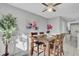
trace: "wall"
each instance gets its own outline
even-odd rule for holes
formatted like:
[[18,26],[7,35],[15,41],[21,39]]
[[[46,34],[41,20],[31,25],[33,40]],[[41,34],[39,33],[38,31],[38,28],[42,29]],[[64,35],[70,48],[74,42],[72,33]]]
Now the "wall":
[[[27,30],[26,28],[26,24],[31,21],[36,21],[38,24],[39,30],[37,31],[44,31],[45,33],[46,29],[46,23],[47,23],[46,19],[42,17],[31,13],[20,9],[9,5],[7,4],[0,4],[0,15],[4,14],[8,14],[9,13],[17,17],[17,20],[18,30],[19,28],[18,32],[26,33],[26,34],[30,32],[32,30]],[[4,45],[0,43],[0,55],[4,53],[4,46],[3,48]],[[18,50],[15,52],[20,52],[20,50],[19,49],[15,49]],[[13,50],[11,50],[10,52],[12,55]],[[14,46],[13,45],[9,47],[11,48],[10,49]],[[32,31],[34,31],[33,29]],[[0,40],[1,42],[1,38]]]
[[65,18],[60,16],[59,18],[60,20],[60,33],[67,33],[68,32],[67,23],[68,22],[64,19]]
[[73,37],[77,37],[77,33],[79,32],[79,23],[74,23],[76,24],[71,24],[71,28],[70,26],[71,30],[71,33]]
[[68,29],[68,30],[72,29],[70,28],[71,24],[79,23],[79,20],[78,19],[74,19],[77,21],[71,21],[67,23]]
[[[45,31],[45,28],[43,28],[47,26],[45,25],[46,23],[46,19],[42,17],[36,15],[25,11],[18,8],[13,7],[8,5],[9,4],[0,4],[0,14],[6,14],[10,13],[17,17],[18,26],[19,24],[20,26],[19,27],[20,31],[25,32],[26,31],[26,27],[23,25],[26,25],[28,22],[33,21],[35,20],[38,24],[39,28],[39,31]],[[42,26],[41,27],[41,25],[42,25]],[[23,28],[23,29],[22,30],[22,28]]]
[[54,18],[48,20],[48,24],[49,23],[53,25],[53,29],[51,30],[50,35],[52,34],[52,35],[60,33],[60,32],[59,28],[60,30],[59,26],[60,27],[59,23],[60,25],[59,21],[60,21],[58,17],[54,17]]
[[66,33],[67,31],[67,23],[64,19],[63,17],[55,17],[53,18],[48,20],[48,23],[51,23],[53,25],[53,29],[51,30],[50,35],[53,35],[61,33]]

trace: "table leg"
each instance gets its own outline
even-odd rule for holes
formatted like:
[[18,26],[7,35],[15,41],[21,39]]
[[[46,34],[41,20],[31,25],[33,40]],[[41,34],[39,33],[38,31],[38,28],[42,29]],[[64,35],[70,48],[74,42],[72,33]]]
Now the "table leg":
[[47,45],[43,45],[44,49],[44,55],[45,57],[46,46]]
[[31,42],[31,57],[33,55],[34,47],[33,46],[33,42]]
[[49,57],[50,55],[50,46],[48,42],[47,44],[47,53]]
[[39,44],[37,44],[37,56],[39,56]]

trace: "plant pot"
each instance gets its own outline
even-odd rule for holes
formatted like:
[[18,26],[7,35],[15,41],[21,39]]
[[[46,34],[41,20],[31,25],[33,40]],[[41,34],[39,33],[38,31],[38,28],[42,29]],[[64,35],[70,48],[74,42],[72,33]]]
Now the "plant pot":
[[9,55],[8,50],[8,44],[6,42],[5,49],[5,54],[1,55],[4,56],[8,56]]
[[10,53],[6,53],[1,56],[8,56],[9,54]]

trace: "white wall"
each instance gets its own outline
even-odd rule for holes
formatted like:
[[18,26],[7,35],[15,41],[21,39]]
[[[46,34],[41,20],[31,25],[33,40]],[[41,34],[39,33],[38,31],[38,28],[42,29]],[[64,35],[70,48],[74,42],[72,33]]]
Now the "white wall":
[[[34,14],[28,12],[14,7],[7,4],[0,4],[0,15],[4,14],[8,14],[9,13],[15,16],[16,18],[17,16],[17,22],[19,30],[17,31],[21,32],[26,33],[26,34],[30,32],[30,30],[27,30],[26,27],[27,23],[31,21],[36,21],[38,24],[39,30],[37,31],[44,31],[45,33],[46,29],[46,24],[47,22],[45,18],[38,16]],[[4,53],[3,49],[4,51],[4,48],[3,46],[5,46],[1,43],[0,43],[0,55]],[[10,46],[10,49],[14,47],[12,46]],[[16,52],[20,52],[18,50],[18,48]],[[9,51],[12,52],[12,51],[13,50]],[[32,31],[33,31],[33,30],[32,29]],[[0,40],[1,41],[1,38]],[[11,52],[11,54],[12,54],[12,53]]]
[[55,34],[59,34],[60,32],[60,21],[58,17],[54,17],[56,18],[49,19],[48,22],[49,23],[53,25],[53,29],[51,30],[50,34],[54,35]]
[[66,33],[67,31],[67,23],[64,19],[63,17],[55,17],[53,18],[48,20],[48,23],[51,23],[53,25],[53,29],[51,30],[50,35],[53,35],[61,33]]
[[67,25],[67,21],[63,18],[65,17],[59,17],[60,19],[60,33],[67,33],[68,32]]

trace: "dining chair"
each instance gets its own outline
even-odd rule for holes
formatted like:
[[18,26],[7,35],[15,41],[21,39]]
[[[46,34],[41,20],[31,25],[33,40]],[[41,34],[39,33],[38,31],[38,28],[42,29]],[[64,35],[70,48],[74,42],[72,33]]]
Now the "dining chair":
[[56,37],[57,39],[56,35],[53,35],[50,39],[52,40],[48,43],[50,43],[49,46],[49,57],[51,54],[54,55],[54,44]]
[[56,56],[60,56],[64,55],[63,46],[64,34],[61,34],[57,35],[57,36],[54,42],[54,55]]
[[[44,42],[40,41],[41,39],[41,35],[40,37],[37,33],[33,33],[32,31],[31,36],[31,41],[32,39],[31,44],[31,55],[35,54],[33,53],[36,52],[38,56],[43,52],[45,52],[45,46]],[[42,47],[40,49],[40,45],[41,46],[43,46],[43,50]],[[44,51],[39,51],[42,50]],[[35,36],[36,35],[38,36]],[[45,53],[44,54],[45,56]]]
[[44,32],[39,32],[39,34],[44,34]]
[[60,45],[60,40],[59,39],[60,35],[56,35],[56,37],[53,44],[53,52],[54,50],[53,54],[54,56],[58,56],[59,55]]
[[42,43],[43,41],[43,45],[40,46],[42,47],[44,52],[44,57],[46,54],[46,45],[47,35],[45,34],[41,34],[43,35],[39,35],[39,39]]
[[31,48],[30,46],[31,51],[31,55],[33,55],[34,47],[34,43],[37,38],[37,37],[34,36],[39,34],[36,32],[31,32],[30,36],[31,34]]
[[60,55],[64,55],[63,45],[63,41],[64,39],[65,33],[63,33],[62,32],[61,37],[60,41],[61,39],[60,44]]

